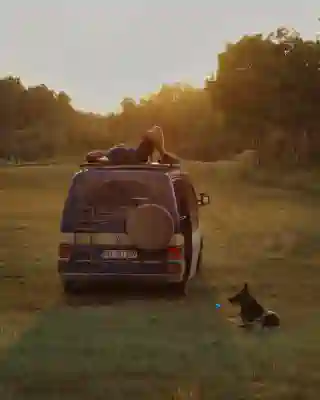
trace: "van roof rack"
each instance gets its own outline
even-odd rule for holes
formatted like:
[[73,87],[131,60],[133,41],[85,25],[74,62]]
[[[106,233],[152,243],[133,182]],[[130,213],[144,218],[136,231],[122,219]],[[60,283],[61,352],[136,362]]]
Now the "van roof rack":
[[181,169],[181,164],[168,164],[154,163],[150,163],[130,165],[112,165],[105,162],[93,162],[91,163],[84,163],[79,165],[82,170],[89,169],[95,169],[118,170],[148,170],[167,171]]

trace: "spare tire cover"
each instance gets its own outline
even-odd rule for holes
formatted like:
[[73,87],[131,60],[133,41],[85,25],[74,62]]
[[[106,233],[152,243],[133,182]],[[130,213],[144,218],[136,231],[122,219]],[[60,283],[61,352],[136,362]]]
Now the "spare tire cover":
[[134,245],[141,249],[150,250],[156,250],[166,248],[169,244],[174,233],[174,222],[172,217],[168,211],[165,208],[155,204],[143,204],[136,208],[132,209],[128,212],[126,225],[128,234]]

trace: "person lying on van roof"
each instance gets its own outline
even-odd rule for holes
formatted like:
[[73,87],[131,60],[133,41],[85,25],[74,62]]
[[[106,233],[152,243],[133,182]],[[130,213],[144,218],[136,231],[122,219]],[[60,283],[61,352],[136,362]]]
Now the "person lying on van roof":
[[145,163],[149,161],[155,150],[158,150],[160,156],[159,163],[168,164],[174,164],[179,163],[179,159],[174,155],[166,151],[164,145],[164,136],[161,127],[155,125],[145,133],[143,134],[140,142],[137,148],[129,148],[122,144],[114,146],[106,151],[93,151],[87,154],[87,162],[94,162],[103,157],[107,159],[111,164],[115,165],[132,164],[130,165]]

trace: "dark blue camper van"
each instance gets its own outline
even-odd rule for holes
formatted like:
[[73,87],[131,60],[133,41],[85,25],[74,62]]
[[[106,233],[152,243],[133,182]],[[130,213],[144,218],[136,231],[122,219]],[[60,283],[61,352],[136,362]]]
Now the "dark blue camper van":
[[187,174],[183,173],[179,166],[156,164],[132,165],[100,165],[96,163],[83,165],[80,171],[73,178],[62,214],[58,269],[65,292],[72,292],[86,282],[97,280],[138,280],[170,283],[184,293],[188,281],[195,276],[200,266],[203,244],[198,212],[198,207],[209,203],[209,197],[202,193],[198,198]]

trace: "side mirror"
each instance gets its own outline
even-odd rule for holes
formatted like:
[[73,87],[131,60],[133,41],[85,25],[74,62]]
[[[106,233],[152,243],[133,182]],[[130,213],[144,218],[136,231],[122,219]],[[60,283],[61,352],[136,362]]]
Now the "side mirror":
[[204,206],[210,204],[210,199],[209,195],[208,195],[205,193],[200,193],[198,199],[198,205],[200,206]]

